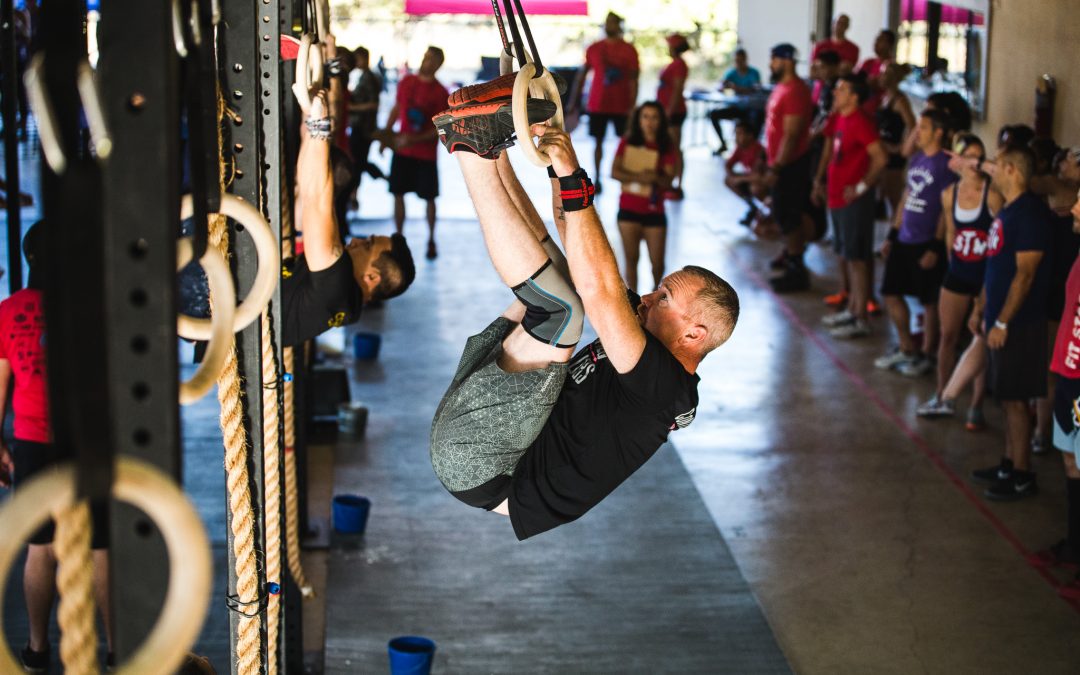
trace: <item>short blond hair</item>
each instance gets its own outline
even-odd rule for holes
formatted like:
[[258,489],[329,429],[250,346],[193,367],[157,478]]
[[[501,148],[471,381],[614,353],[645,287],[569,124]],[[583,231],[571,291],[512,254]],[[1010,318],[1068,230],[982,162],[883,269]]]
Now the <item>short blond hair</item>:
[[703,356],[720,346],[730,338],[737,322],[740,310],[738,294],[730,284],[714,273],[702,267],[690,265],[682,268],[682,271],[693,276],[702,282],[702,286],[693,301],[692,318],[707,329],[707,337],[702,347],[701,354]]

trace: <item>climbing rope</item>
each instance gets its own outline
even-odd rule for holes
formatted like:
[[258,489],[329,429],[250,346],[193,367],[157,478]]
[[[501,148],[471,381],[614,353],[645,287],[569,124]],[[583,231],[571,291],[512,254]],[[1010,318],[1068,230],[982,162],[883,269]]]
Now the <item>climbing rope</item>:
[[[300,589],[304,597],[313,597],[314,591],[306,577],[303,569],[300,555],[297,472],[295,446],[295,414],[293,377],[286,379],[283,392],[284,404],[285,477],[286,546],[288,566],[291,576]],[[294,373],[294,351],[292,347],[285,347],[283,356],[285,373]]]
[[53,514],[56,524],[54,543],[55,551],[58,562],[57,586],[60,597],[57,614],[61,634],[60,653],[66,675],[95,675],[99,672],[97,660],[97,635],[95,621],[93,587],[94,578],[90,544],[91,540],[91,522],[89,506],[85,499],[74,504],[62,507]]
[[[226,357],[225,365],[218,379],[218,397],[220,405],[220,421],[225,451],[224,463],[227,476],[227,494],[233,540],[234,570],[236,577],[235,595],[238,603],[246,607],[258,606],[260,596],[257,561],[255,550],[255,517],[250,490],[250,479],[248,471],[248,440],[243,421],[242,385],[234,338],[233,344]],[[260,627],[259,612],[242,612],[239,617],[235,650],[237,660],[236,671],[242,675],[257,675],[260,671]],[[224,255],[228,254],[226,219],[221,215],[213,215],[209,222],[209,243]]]
[[[264,513],[267,586],[270,590],[267,603],[268,675],[277,675],[277,649],[280,615],[281,555],[282,544],[281,533],[281,492],[279,414],[280,399],[277,385],[279,377],[271,327],[271,315],[268,308],[262,318],[262,367],[263,443]],[[277,585],[278,593],[273,592],[272,584]]]

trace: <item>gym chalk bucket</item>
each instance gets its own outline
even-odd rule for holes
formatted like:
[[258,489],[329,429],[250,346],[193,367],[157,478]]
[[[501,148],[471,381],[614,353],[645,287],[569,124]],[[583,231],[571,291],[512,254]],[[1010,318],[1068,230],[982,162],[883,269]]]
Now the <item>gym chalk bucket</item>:
[[381,335],[373,333],[360,332],[354,335],[353,344],[354,358],[361,360],[372,360],[377,359],[381,343]]
[[435,643],[429,639],[417,636],[404,636],[395,638],[389,641],[388,648],[391,675],[429,675],[435,650]]
[[344,494],[334,496],[332,508],[333,527],[337,532],[345,534],[362,534],[365,530],[371,503],[369,499],[357,495]]

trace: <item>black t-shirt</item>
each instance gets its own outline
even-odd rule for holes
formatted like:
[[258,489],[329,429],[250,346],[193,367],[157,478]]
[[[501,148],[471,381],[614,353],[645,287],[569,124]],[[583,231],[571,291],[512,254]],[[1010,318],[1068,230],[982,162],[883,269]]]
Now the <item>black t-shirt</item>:
[[362,292],[354,277],[351,257],[346,252],[328,268],[314,272],[310,271],[303,255],[284,262],[281,291],[282,308],[282,343],[287,346],[296,346],[330,329],[355,322],[360,318],[363,304]]
[[510,519],[519,541],[576,519],[593,507],[644,464],[667,439],[671,431],[688,426],[696,415],[698,375],[688,373],[659,340],[646,331],[646,346],[634,370],[620,375],[610,363],[599,340],[583,348],[571,361],[567,380],[546,425],[515,468],[509,495]]

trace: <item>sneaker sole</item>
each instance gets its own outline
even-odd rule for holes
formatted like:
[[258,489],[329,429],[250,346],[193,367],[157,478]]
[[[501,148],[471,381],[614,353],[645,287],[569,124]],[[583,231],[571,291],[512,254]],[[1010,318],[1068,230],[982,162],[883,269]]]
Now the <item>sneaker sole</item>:
[[984,497],[992,501],[1000,501],[1004,502],[1017,501],[1027,497],[1032,497],[1038,495],[1038,490],[1035,486],[1021,492],[1014,492],[1006,494],[1001,494],[993,493],[988,490],[984,491]]

